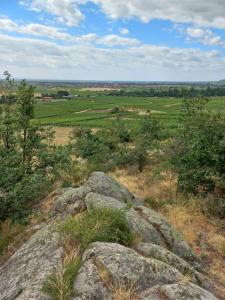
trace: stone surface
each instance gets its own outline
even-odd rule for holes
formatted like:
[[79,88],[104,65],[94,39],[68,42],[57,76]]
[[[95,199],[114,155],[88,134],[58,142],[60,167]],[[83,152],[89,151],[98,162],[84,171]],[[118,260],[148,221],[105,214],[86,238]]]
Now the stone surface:
[[182,236],[178,231],[174,229],[170,223],[169,223],[162,217],[156,212],[149,208],[142,206],[139,207],[135,209],[139,214],[143,218],[153,226],[155,227],[160,234],[162,239],[166,245],[169,250],[186,260],[192,264],[196,267],[199,267],[198,260],[194,253]]
[[47,275],[51,274],[61,263],[62,249],[59,244],[57,235],[51,232],[50,228],[47,226],[34,234],[32,238],[21,247],[0,269],[0,300],[44,300],[48,299],[40,290]]
[[140,299],[151,300],[180,300],[192,299],[195,300],[215,300],[216,298],[210,293],[194,284],[189,282],[182,284],[185,278],[177,269],[157,259],[147,258],[139,254],[133,250],[117,244],[111,243],[93,243],[84,254],[83,259],[83,266],[80,271],[74,285],[77,293],[73,300],[89,299],[108,300],[115,299],[112,297],[114,289],[126,286],[132,286]]
[[111,197],[116,199],[121,202],[129,204],[140,205],[140,200],[136,198],[133,194],[130,193],[126,187],[119,183],[113,178],[101,172],[94,172],[94,174],[93,172],[86,183],[85,182],[84,188],[87,192],[89,189],[89,191]]
[[55,202],[54,202],[51,214],[53,217],[62,215],[65,216],[70,215],[74,215],[85,208],[84,202],[84,198],[86,194],[83,187],[78,187],[80,188],[69,188],[64,191],[60,196],[56,198]]
[[161,286],[156,286],[150,289],[143,292],[140,297],[143,300],[216,300],[217,298],[210,293],[195,285],[191,283],[187,283],[185,284],[179,283],[181,284],[176,284]]

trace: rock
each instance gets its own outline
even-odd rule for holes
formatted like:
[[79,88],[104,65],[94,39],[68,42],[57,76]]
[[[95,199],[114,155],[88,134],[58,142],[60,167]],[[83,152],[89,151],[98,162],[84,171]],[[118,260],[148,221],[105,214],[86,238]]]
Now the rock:
[[[104,208],[123,210],[128,224],[131,230],[141,241],[134,250],[115,243],[92,243],[82,255],[82,265],[77,276],[74,280],[74,287],[75,293],[72,300],[116,300],[115,291],[132,288],[140,299],[151,300],[216,300],[214,296],[197,285],[208,288],[203,275],[194,270],[198,261],[190,248],[179,233],[165,220],[157,213],[141,205],[142,203],[123,186],[118,183],[112,178],[100,172],[92,173],[88,181],[80,188],[71,188],[60,191],[53,205],[52,215],[53,219],[48,220],[50,225],[43,223],[36,227],[37,231],[30,240],[25,243],[5,264],[0,267],[0,300],[48,300],[49,298],[40,291],[48,275],[57,272],[62,263],[63,250],[58,233],[51,229],[55,218],[59,216],[61,221],[87,208],[91,214],[91,207]],[[193,276],[188,283],[186,275],[193,271]]]
[[187,243],[183,238],[179,232],[173,228],[171,224],[170,224],[162,217],[156,212],[146,207],[142,206],[134,208],[139,214],[144,219],[157,229],[158,233],[160,233],[162,239],[169,250],[187,261],[196,267],[199,268],[199,261],[194,253]]
[[[181,273],[174,268],[169,266],[164,263],[157,260],[146,258],[138,254],[133,250],[117,244],[111,243],[93,243],[85,253],[83,257],[84,264],[83,271],[81,270],[75,282],[75,288],[79,287],[79,282],[83,283],[82,290],[87,291],[91,289],[97,291],[99,285],[98,276],[93,278],[92,279],[91,284],[89,280],[89,272],[84,272],[85,268],[87,270],[94,269],[95,265],[98,269],[99,275],[102,272],[108,273],[109,281],[111,282],[104,282],[105,286],[111,286],[119,284],[133,284],[138,291],[145,289],[160,283],[164,284],[173,282],[181,279]],[[96,299],[100,300],[106,299],[102,297],[97,298],[97,293],[90,299]],[[79,296],[84,297],[84,296],[80,294],[80,290],[78,290]],[[97,278],[97,282],[95,284],[95,278]],[[108,297],[110,296],[110,292],[108,292]],[[84,299],[86,298],[79,298]]]
[[3,300],[44,300],[49,299],[40,291],[45,278],[51,273],[60,265],[62,256],[62,249],[59,244],[57,235],[51,231],[51,229],[47,226],[34,234],[32,238],[21,247],[0,269],[0,299]]
[[151,300],[174,299],[179,300],[194,299],[192,300],[202,299],[209,299],[214,300],[216,299],[212,294],[189,282],[183,283],[185,278],[177,269],[159,260],[142,256],[132,249],[127,248],[121,245],[112,243],[101,243],[97,242],[92,244],[86,251],[83,256],[83,267],[81,268],[74,285],[76,292],[76,296],[72,299],[77,300],[89,299],[92,300],[110,300],[114,299],[114,291],[126,287],[132,287],[140,298],[139,299]]
[[121,202],[129,204],[138,205],[141,203],[134,195],[130,193],[126,187],[120,184],[113,178],[101,172],[93,172],[84,186],[84,189],[88,191],[88,190],[95,193],[114,198]]
[[195,267],[200,267],[197,263],[197,259],[193,252],[186,242],[185,242],[180,234],[165,220],[157,213],[152,210],[147,208],[143,206],[130,207],[130,206],[120,202],[118,200],[111,197],[107,197],[96,193],[88,193],[85,199],[85,202],[88,209],[92,206],[104,208],[104,207],[121,210],[125,209],[125,213],[129,226],[130,224],[131,231],[135,234],[144,242],[160,245],[167,248],[179,256],[184,258],[191,262],[194,262]]
[[141,217],[139,215],[133,208],[129,208],[130,206],[124,203],[122,203],[117,200],[113,198],[94,193],[88,193],[85,199],[85,202],[88,210],[90,210],[92,206],[99,208],[109,208],[113,209],[124,210],[127,221],[130,227],[132,233],[142,240],[151,242],[160,245],[161,241],[161,240],[160,236],[155,228]]
[[185,284],[179,283],[181,284],[176,284],[160,286],[159,285],[152,288],[143,292],[139,297],[143,300],[218,300],[215,296],[203,289],[191,283],[187,283]]
[[70,188],[66,189],[63,194],[56,198],[55,202],[54,202],[52,211],[51,215],[52,217],[59,216],[61,215],[66,217],[68,215],[74,215],[80,211],[85,209],[84,198],[86,194],[84,188],[82,187],[78,187],[80,188]]
[[86,261],[80,270],[77,278],[74,285],[75,297],[72,299],[77,300],[94,300],[94,299],[98,300],[102,299],[107,300],[111,300],[111,293],[104,284],[101,279],[97,266],[90,260]]
[[119,184],[116,180],[109,176],[101,172],[93,172],[86,183],[82,186],[78,188],[71,188],[65,189],[61,195],[57,197],[54,203],[51,215],[52,217],[61,216],[65,217],[69,215],[74,215],[84,209],[85,209],[84,198],[88,193],[92,192],[111,197],[116,199],[122,203],[137,205],[139,205],[144,202],[130,193],[123,185]]
[[111,197],[105,196],[101,194],[91,192],[87,194],[85,198],[85,203],[88,210],[91,210],[92,207],[101,208],[107,208],[117,210],[122,210],[126,211],[128,207],[126,204],[121,202],[116,199]]
[[149,243],[140,243],[135,246],[136,250],[141,254],[147,257],[151,257],[162,261],[170,265],[175,267],[177,269],[184,275],[194,270],[193,267],[184,260],[176,255],[170,251],[160,246]]
[[160,246],[149,243],[140,243],[135,246],[135,248],[138,252],[139,253],[147,257],[149,257],[157,259],[166,263],[171,266],[175,267],[178,270],[185,276],[189,276],[192,278],[192,282],[196,283],[197,284],[206,289],[212,289],[208,281],[203,275],[198,272],[189,264],[187,262],[170,251]]

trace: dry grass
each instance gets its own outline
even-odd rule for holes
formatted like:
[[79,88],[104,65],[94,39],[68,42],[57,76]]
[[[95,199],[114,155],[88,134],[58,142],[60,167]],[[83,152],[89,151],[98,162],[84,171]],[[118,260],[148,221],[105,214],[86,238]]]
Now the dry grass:
[[176,182],[171,173],[165,173],[161,174],[162,180],[154,180],[153,175],[154,170],[150,168],[146,168],[143,173],[139,173],[136,167],[131,167],[126,170],[117,170],[111,174],[113,177],[127,187],[129,191],[130,191],[139,197],[143,199],[148,198],[154,198],[159,201],[161,200],[169,202],[176,199]]
[[111,290],[112,294],[112,299],[115,300],[139,300],[140,298],[137,293],[136,290],[135,285],[131,283],[126,284],[121,281],[114,281],[110,273],[100,264],[96,262],[95,263],[98,268],[99,274],[102,281],[107,287],[107,288]]
[[218,219],[208,217],[202,213],[198,199],[192,199],[187,203],[185,203],[178,198],[176,200],[176,182],[173,178],[170,173],[164,174],[160,180],[151,181],[152,169],[147,169],[141,174],[134,171],[126,170],[118,170],[111,175],[123,184],[132,192],[143,199],[152,198],[160,204],[157,209],[176,229],[182,233],[185,239],[190,245],[194,251],[202,260],[205,271],[216,288],[221,299],[224,299],[225,291],[225,222]]
[[65,127],[56,126],[52,127],[55,133],[54,143],[58,146],[60,145],[64,145],[68,144],[71,133],[72,133],[73,127]]

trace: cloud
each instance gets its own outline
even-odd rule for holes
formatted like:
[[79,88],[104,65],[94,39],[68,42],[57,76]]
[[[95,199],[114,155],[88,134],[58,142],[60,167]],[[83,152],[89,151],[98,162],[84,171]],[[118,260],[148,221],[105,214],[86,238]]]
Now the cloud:
[[191,49],[173,48],[151,45],[140,45],[118,49],[112,48],[104,48],[90,44],[76,43],[68,45],[60,45],[56,43],[37,39],[12,37],[0,34],[0,50],[1,54],[0,59],[0,73],[7,69],[13,74],[18,77],[33,78],[74,79],[84,79],[125,80],[210,80],[222,77],[225,66],[225,60],[215,51],[203,51],[196,49]]
[[210,1],[200,0],[196,1],[186,0],[169,0],[171,1],[163,0],[131,0],[127,1],[115,0],[92,0],[95,4],[99,5],[105,14],[112,19],[128,18],[137,18],[144,22],[148,22],[151,20],[156,19],[169,20],[173,22],[184,23],[193,23],[199,26],[221,28],[225,29],[225,0],[219,0]]
[[101,38],[97,38],[96,41],[97,44],[99,44],[111,47],[116,46],[136,46],[140,44],[140,43],[141,42],[136,39],[129,38],[125,38],[120,36],[111,34],[112,35],[108,35]]
[[119,33],[120,31],[120,34],[124,35],[128,35],[129,34],[129,30],[126,28],[120,28]]
[[85,17],[84,16],[80,10],[79,6],[84,4],[88,1],[84,0],[32,0],[23,0],[25,1],[20,1],[20,4],[25,6],[30,9],[39,12],[45,12],[50,14],[56,17],[58,21],[67,25],[68,26],[74,26],[78,25],[81,21],[83,21]]
[[40,24],[32,23],[25,25],[20,25],[7,18],[3,17],[5,18],[0,18],[0,31],[14,32],[36,36],[40,36],[47,37],[51,39],[58,39],[67,40],[71,38],[72,37],[68,34],[64,32],[61,31],[63,30],[55,27],[49,26],[48,26]]
[[190,40],[195,40],[205,45],[225,47],[225,41],[219,36],[214,33],[210,30],[208,29],[196,28],[188,27],[186,30],[187,39]]
[[91,2],[99,6],[103,13],[105,13],[110,19],[124,19],[137,18],[143,22],[148,22],[154,19],[169,20],[176,23],[191,23],[201,27],[212,27],[225,29],[225,1],[221,0],[208,1],[202,0],[195,1],[191,0],[170,0],[169,2],[166,0],[130,0],[128,1],[118,0],[40,0],[24,0],[19,3],[38,12],[45,12],[55,16],[57,20],[69,26],[75,26],[84,20],[85,17],[81,10],[82,5]]

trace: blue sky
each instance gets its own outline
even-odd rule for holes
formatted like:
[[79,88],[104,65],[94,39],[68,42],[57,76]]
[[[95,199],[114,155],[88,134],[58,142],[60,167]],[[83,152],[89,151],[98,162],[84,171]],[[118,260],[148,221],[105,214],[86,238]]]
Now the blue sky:
[[17,78],[92,80],[166,80],[216,80],[225,78],[225,1],[217,0],[212,1],[204,0],[193,1],[189,0],[58,0],[0,0],[0,69],[1,75],[6,68]]

